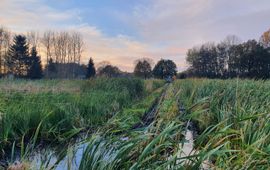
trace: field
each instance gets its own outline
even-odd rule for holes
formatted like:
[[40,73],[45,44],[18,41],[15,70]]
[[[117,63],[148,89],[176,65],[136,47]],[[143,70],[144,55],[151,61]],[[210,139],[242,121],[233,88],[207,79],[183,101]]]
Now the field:
[[[32,169],[104,169],[214,169],[267,169],[270,165],[270,81],[241,80],[237,79],[225,80],[192,79],[180,80],[167,84],[159,80],[121,79],[104,79],[100,78],[87,81],[83,80],[68,80],[16,81],[1,80],[0,85],[0,109],[1,113],[0,134],[0,148],[7,167],[15,166],[14,161],[19,160],[19,165]],[[51,148],[52,145],[57,147],[65,145],[67,149],[59,155],[53,163],[50,159],[54,156],[48,154],[48,158],[37,163],[30,155],[41,148]],[[77,156],[78,150],[81,155]],[[80,146],[84,147],[80,151]]]
[[[2,80],[0,83],[1,88],[0,97],[1,118],[0,129],[0,148],[2,158],[9,154],[18,147],[21,149],[21,156],[26,154],[36,147],[37,143],[42,145],[53,144],[65,144],[67,140],[83,133],[90,133],[98,127],[102,125],[113,115],[124,107],[141,98],[151,92],[151,87],[148,89],[144,88],[144,81],[137,79],[113,79],[109,80],[100,78],[100,79],[85,81],[81,80],[75,81],[64,81],[56,80],[48,81],[44,80],[31,82],[22,80],[14,81]],[[160,85],[157,83],[153,85]]]

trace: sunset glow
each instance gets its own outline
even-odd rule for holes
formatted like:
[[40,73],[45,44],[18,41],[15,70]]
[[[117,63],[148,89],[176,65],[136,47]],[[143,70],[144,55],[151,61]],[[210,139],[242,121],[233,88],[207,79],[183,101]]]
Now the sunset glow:
[[85,64],[91,56],[96,63],[106,60],[126,71],[132,71],[134,67],[134,61],[139,58],[145,57],[152,58],[155,62],[162,58],[175,60],[179,71],[187,69],[187,65],[185,61],[186,53],[187,49],[205,42],[212,41],[219,42],[224,39],[227,35],[238,35],[244,41],[248,39],[259,39],[260,35],[269,28],[270,8],[270,2],[267,0],[253,1],[255,0],[222,0],[218,1],[214,0],[107,0],[105,1],[97,0],[1,0],[0,5],[0,25],[6,27],[12,31],[18,33],[24,33],[32,30],[39,31],[40,34],[47,30],[75,30],[82,33],[85,43],[85,47],[83,61]]

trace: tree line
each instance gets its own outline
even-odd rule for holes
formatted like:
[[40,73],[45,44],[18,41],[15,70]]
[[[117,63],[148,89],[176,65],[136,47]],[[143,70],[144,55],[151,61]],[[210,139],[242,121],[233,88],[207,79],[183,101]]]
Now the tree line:
[[172,78],[177,75],[177,67],[175,63],[171,60],[167,60],[163,59],[159,60],[156,65],[152,69],[151,65],[153,65],[153,61],[151,59],[143,58],[141,59],[140,59],[135,62],[136,64],[134,70],[134,75],[138,77],[146,78],[150,78],[152,77],[161,79]]
[[[135,61],[135,66],[133,74],[121,71],[118,67],[114,66],[108,62],[100,62],[97,70],[92,58],[89,59],[88,65],[81,64],[81,60],[84,47],[84,43],[83,38],[79,32],[68,32],[64,31],[60,32],[54,31],[46,31],[41,37],[38,32],[33,31],[29,32],[24,35],[21,34],[17,35],[5,28],[1,27],[0,30],[0,76],[11,76],[17,78],[39,79],[44,77],[49,79],[58,78],[88,78],[97,76],[116,77],[126,77],[135,76],[143,78],[162,78],[162,79],[175,76],[177,72],[176,64],[172,61],[162,59],[152,68],[154,62],[150,59],[144,58]],[[45,63],[44,68],[42,65],[40,54],[44,54],[43,63]]]
[[[76,32],[70,32],[64,31],[60,32],[54,31],[47,31],[40,37],[38,33],[33,31],[29,32],[24,35],[16,35],[7,29],[1,26],[0,31],[0,76],[8,75],[12,75],[19,78],[31,78],[35,77],[40,78],[44,76],[48,78],[76,78],[84,72],[86,71],[86,66],[81,64],[81,59],[84,47],[83,39],[80,33]],[[44,63],[46,63],[44,69],[41,64],[41,59],[39,55],[37,55],[43,53],[46,57]],[[35,76],[30,76],[33,72],[41,75]],[[42,73],[39,71],[41,66]],[[38,70],[34,71],[34,68]]]
[[[10,75],[21,78],[39,79],[43,77],[48,78],[88,78],[97,76],[116,77],[122,77],[137,76],[145,79],[154,77],[162,79],[174,77],[177,73],[177,68],[175,63],[171,60],[160,59],[155,66],[150,58],[143,58],[135,61],[135,65],[133,73],[122,72],[118,67],[114,66],[108,62],[101,62],[96,70],[93,58],[90,58],[88,65],[81,64],[81,59],[84,47],[83,37],[78,32],[64,32],[46,31],[41,38],[37,32],[29,32],[25,35],[15,35],[4,28],[0,28],[0,76]],[[200,46],[194,47],[188,50],[186,59],[190,66],[188,70],[178,74],[178,78],[193,77],[222,78],[235,78],[233,77],[264,79],[270,78],[270,29],[260,37],[259,41],[253,40],[249,40],[245,42],[241,42],[236,36],[228,36],[225,40],[218,44],[212,43],[206,43]],[[45,66],[42,68],[40,53],[42,53],[46,56],[45,61]]]
[[32,47],[30,52],[29,53],[29,48],[26,41],[26,37],[19,35],[14,37],[13,43],[9,48],[4,59],[5,59],[3,67],[7,74],[12,74],[17,77],[22,78],[38,79],[42,77],[42,68],[40,58],[37,54],[37,52],[36,47]]
[[50,78],[75,78],[83,72],[84,68],[80,65],[81,63],[82,54],[84,47],[84,43],[83,38],[81,34],[77,32],[69,32],[61,31],[63,32],[46,31],[41,39],[41,44],[43,44],[44,50],[46,57],[46,62],[45,75]]
[[246,78],[265,79],[270,78],[270,30],[263,33],[263,34],[258,41],[254,40],[250,40],[241,43],[239,39],[235,36],[228,36],[225,40],[218,44],[212,43],[206,43],[200,46],[194,47],[188,50],[186,59],[190,66],[188,70],[178,76],[183,78],[187,76],[194,77],[221,78],[236,78],[234,77]]
[[172,78],[177,75],[177,67],[175,63],[171,60],[167,60],[163,59],[159,60],[156,65],[152,68],[153,64],[154,64],[153,60],[152,60],[148,58],[142,58],[135,61],[135,65],[133,73],[129,73],[121,71],[118,67],[112,65],[108,62],[102,62],[98,68],[97,71],[94,64],[92,58],[90,58],[87,68],[87,78],[98,76],[113,77],[127,77],[134,76],[139,77],[144,79],[153,78],[157,78],[161,79]]

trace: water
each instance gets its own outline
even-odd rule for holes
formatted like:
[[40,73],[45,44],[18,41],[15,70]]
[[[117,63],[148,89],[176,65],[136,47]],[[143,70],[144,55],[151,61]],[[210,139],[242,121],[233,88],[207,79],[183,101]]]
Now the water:
[[190,156],[195,154],[195,151],[193,147],[194,145],[193,132],[191,130],[187,130],[185,136],[185,142],[183,144],[179,144],[179,147],[183,149],[182,150],[179,156],[180,158],[183,157]]
[[[180,151],[177,157],[177,158],[181,158],[189,156],[192,156],[198,153],[198,151],[194,149],[194,134],[192,130],[187,129],[185,133],[185,142],[179,144]],[[203,170],[207,170],[211,169],[210,165],[211,165],[209,161],[207,160],[205,160],[202,164],[200,169]],[[184,161],[180,160],[177,160],[177,164],[188,165],[192,163],[190,160],[186,159]],[[187,126],[190,126],[189,121]]]
[[[67,169],[78,170],[84,152],[87,146],[87,143],[81,143],[81,144],[66,148],[66,154],[65,154],[63,159],[59,158],[59,156],[55,151],[48,149],[44,149],[33,153],[31,157],[30,156],[31,163],[31,167],[39,169],[40,167],[44,167],[49,169],[53,167],[57,170],[62,170]],[[61,149],[65,150],[65,147]],[[58,160],[61,159],[60,161]]]
[[[68,147],[69,146],[63,146],[63,148],[57,147],[61,149],[56,150],[49,147],[44,148],[44,149],[33,152],[29,157],[29,161],[31,162],[31,165],[30,165],[32,169],[49,169],[53,168],[57,170],[63,170],[67,169],[78,170],[79,168],[80,163],[82,159],[84,151],[85,151],[89,143],[85,142],[79,142],[79,140],[78,139],[77,143],[72,146]],[[179,165],[187,165],[192,164],[191,160],[188,159],[180,160],[179,159],[185,157],[194,155],[198,153],[198,151],[194,149],[194,132],[191,130],[187,128],[184,135],[185,135],[185,139],[183,143],[179,143],[179,152],[177,156],[178,160],[175,162]],[[200,169],[202,170],[206,170],[211,169],[210,162],[206,159],[202,164]],[[120,137],[119,140],[124,141],[126,141],[130,139],[127,137]],[[109,160],[112,155],[109,154],[107,159]],[[187,127],[191,126],[190,125],[189,122]],[[63,156],[61,158],[61,152]]]

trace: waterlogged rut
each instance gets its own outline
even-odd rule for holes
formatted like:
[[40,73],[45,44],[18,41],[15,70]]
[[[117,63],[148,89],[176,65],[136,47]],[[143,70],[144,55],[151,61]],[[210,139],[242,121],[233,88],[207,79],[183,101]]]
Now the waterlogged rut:
[[[75,170],[79,169],[81,161],[83,157],[83,155],[89,144],[89,142],[79,142],[83,140],[79,138],[77,144],[76,144],[69,147],[63,148],[62,149],[60,145],[60,153],[50,148],[45,148],[41,150],[36,151],[30,155],[28,159],[31,160],[30,167],[30,168],[35,169],[39,169],[42,167],[46,169],[50,169],[61,170],[68,169]],[[159,108],[159,107],[163,101],[167,90],[169,85],[167,83],[163,88],[163,93],[162,91],[160,98],[159,96],[150,108],[149,111],[144,114],[140,122],[134,125],[131,130],[139,129],[141,128],[148,127],[154,120],[158,112]],[[125,141],[130,140],[128,139],[130,138],[121,136],[121,134],[116,134],[119,135],[119,141]],[[20,162],[19,156],[15,164],[22,165]],[[109,159],[111,158],[107,158],[105,159]],[[113,158],[113,155],[109,155],[112,156]],[[106,143],[106,141],[103,142]]]
[[[99,136],[99,138],[85,142],[79,142],[83,139],[78,140],[77,145],[61,149],[66,151],[64,156],[57,155],[54,151],[47,148],[41,151],[35,152],[30,157],[32,169],[40,169],[40,167],[47,169],[54,169],[58,170],[67,169],[75,170],[88,168],[93,169],[112,169],[111,167],[119,168],[117,164],[125,164],[122,159],[127,159],[131,162],[129,168],[138,169],[144,169],[143,162],[149,158],[158,157],[154,159],[164,159],[164,166],[166,163],[166,156],[169,163],[170,161],[171,160],[170,149],[177,151],[176,156],[176,161],[173,166],[168,164],[167,169],[176,169],[171,167],[187,167],[190,165],[194,164],[195,158],[188,158],[194,156],[199,153],[194,148],[194,135],[195,131],[192,126],[192,122],[188,121],[184,124],[174,120],[186,116],[185,109],[178,100],[179,96],[176,88],[171,84],[166,84],[158,97],[152,102],[152,106],[149,105],[149,110],[142,115],[140,122],[136,123],[125,131],[120,131],[111,136],[106,137],[106,135],[101,132],[92,134],[95,136]],[[174,148],[166,147],[162,149],[164,151],[157,153],[151,151],[148,155],[146,151],[151,147],[154,151],[156,147],[163,147],[162,141],[165,142],[169,142],[170,135],[175,136],[182,136],[175,144],[171,143]],[[126,153],[133,153],[130,158],[127,154],[118,159],[118,154],[124,149],[131,149]],[[201,164],[200,169],[210,169],[208,161],[205,161]],[[175,113],[171,113],[175,104],[176,108]],[[132,143],[132,141],[136,141],[138,143]],[[90,163],[86,161],[90,158]],[[92,164],[93,160],[97,161]],[[129,134],[133,132],[133,136]],[[178,148],[174,147],[178,144]],[[158,144],[154,142],[159,141]],[[133,156],[138,155],[138,157]]]
[[156,117],[160,107],[159,107],[164,100],[169,84],[166,84],[164,87],[164,89],[161,96],[157,99],[156,100],[155,102],[149,111],[144,114],[141,120],[142,121],[134,125],[132,129],[135,129],[149,126],[150,124],[154,122],[155,118]]
[[[178,161],[177,160],[177,164],[180,164],[184,166],[189,166],[187,165],[192,164],[192,161],[197,161],[195,160],[191,160],[185,157],[190,157],[195,156],[197,155],[199,151],[197,151],[194,147],[194,133],[195,133],[192,127],[192,123],[189,121],[187,122],[187,126],[184,136],[185,134],[185,140],[182,144],[181,142],[178,147],[179,147],[180,152],[178,152],[177,158],[180,160],[183,158],[186,158],[182,160],[184,161]],[[208,160],[204,160],[200,167],[201,170],[207,170],[211,169],[211,164]]]
[[[196,163],[196,160],[195,159],[199,152],[199,151],[194,148],[194,141],[195,139],[194,134],[197,134],[196,128],[194,128],[194,126],[190,119],[186,122],[186,127],[184,133],[183,131],[184,137],[184,142],[179,143],[178,148],[179,150],[177,156],[177,160],[176,164],[179,164],[183,166],[187,166],[192,165],[195,160]],[[211,163],[208,161],[210,160],[204,160],[200,167],[200,170],[207,170],[211,169]],[[185,107],[183,106],[180,100],[178,100],[178,105],[179,113],[183,115],[186,114],[187,114],[186,111]]]

